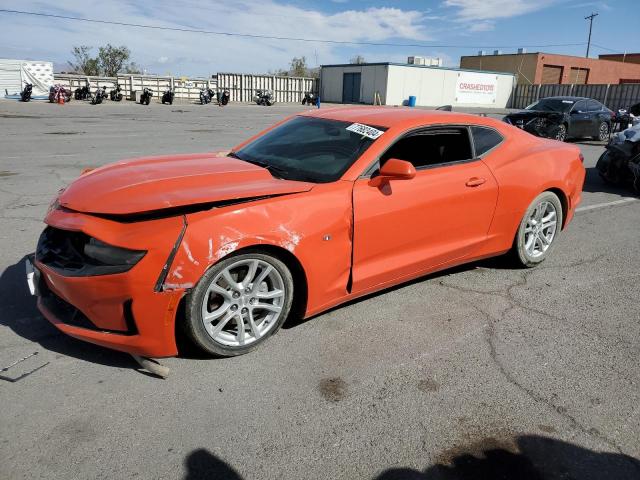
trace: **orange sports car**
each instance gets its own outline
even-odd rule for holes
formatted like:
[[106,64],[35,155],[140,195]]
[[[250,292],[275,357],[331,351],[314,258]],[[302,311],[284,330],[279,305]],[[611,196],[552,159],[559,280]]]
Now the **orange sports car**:
[[59,194],[49,208],[34,257],[27,264],[29,282],[42,314],[65,333],[89,342],[146,357],[176,356],[176,331],[179,327],[199,347],[213,355],[232,356],[249,352],[275,333],[289,316],[308,317],[355,298],[454,265],[512,252],[514,260],[527,268],[542,262],[579,205],[585,172],[578,147],[535,137],[501,121],[467,114],[399,108],[363,107],[317,110],[293,116],[226,152],[150,157],[113,163],[83,174]]

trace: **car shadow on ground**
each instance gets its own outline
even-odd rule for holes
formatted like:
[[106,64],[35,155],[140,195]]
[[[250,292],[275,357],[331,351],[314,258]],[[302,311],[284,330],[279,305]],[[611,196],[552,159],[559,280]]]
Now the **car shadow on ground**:
[[307,322],[330,312],[374,298],[419,283],[462,272],[473,270],[477,268],[484,268],[496,270],[520,270],[524,267],[520,266],[507,254],[464,264],[426,275],[377,291],[368,294],[338,305],[322,312],[307,318],[296,317],[290,318],[283,324],[282,329],[294,328]]
[[[523,435],[515,437],[502,439],[487,438],[446,451],[437,456],[438,460],[432,465],[421,471],[413,468],[389,468],[371,480],[551,480],[569,479],[592,480],[626,480],[640,477],[640,461],[632,457],[623,454],[594,451],[574,444],[548,437],[533,435]],[[199,449],[190,453],[183,462],[187,473],[183,480],[243,480],[242,476],[230,465],[205,449]],[[284,478],[286,472],[281,472]]]
[[43,348],[50,351],[98,364],[119,368],[136,368],[137,364],[129,355],[77,340],[60,332],[41,315],[36,306],[36,299],[30,293],[26,281],[25,264],[26,256],[15,264],[8,267],[0,276],[0,324],[7,327],[20,337],[38,344]]

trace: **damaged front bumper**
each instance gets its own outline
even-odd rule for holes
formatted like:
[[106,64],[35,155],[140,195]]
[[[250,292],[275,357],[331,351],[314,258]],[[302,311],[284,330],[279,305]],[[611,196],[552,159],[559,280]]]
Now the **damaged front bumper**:
[[504,120],[505,122],[513,125],[536,136],[544,138],[556,138],[560,129],[563,124],[563,119],[558,117],[558,119],[545,116],[538,116],[531,118],[510,118],[508,115]]
[[[26,263],[27,282],[31,291],[37,298],[37,305],[42,314],[61,331],[76,338],[106,347],[140,356],[157,357],[173,356],[177,354],[175,335],[176,312],[185,290],[156,291],[157,278],[165,267],[170,252],[182,227],[181,217],[129,224],[124,224],[84,214],[57,209],[49,212],[45,221],[49,226],[73,236],[80,232],[112,245],[134,250],[145,250],[147,254],[131,268],[120,273],[92,275],[74,275],[69,272],[78,272],[60,261],[53,263],[49,257],[29,257]],[[63,260],[68,261],[63,253],[57,252]]]

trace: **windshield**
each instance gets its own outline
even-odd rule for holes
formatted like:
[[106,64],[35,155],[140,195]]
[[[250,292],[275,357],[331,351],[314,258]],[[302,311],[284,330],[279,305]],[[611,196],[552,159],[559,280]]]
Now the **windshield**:
[[275,176],[281,178],[318,183],[337,181],[354,162],[374,141],[373,137],[377,138],[385,129],[377,127],[361,129],[356,133],[352,123],[312,117],[298,116],[273,129],[230,155],[245,161],[265,167]]
[[552,99],[546,98],[548,99],[543,99],[533,104],[526,107],[526,110],[544,111],[557,112],[569,112],[571,108],[576,102],[575,100],[570,100]]

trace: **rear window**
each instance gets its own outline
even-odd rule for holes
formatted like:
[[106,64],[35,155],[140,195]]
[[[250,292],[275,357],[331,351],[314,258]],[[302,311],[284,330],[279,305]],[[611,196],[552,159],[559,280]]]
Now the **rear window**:
[[483,127],[479,127],[473,126],[471,129],[473,139],[475,147],[475,153],[477,157],[482,155],[497,146],[503,141],[503,137],[496,131],[492,129]]

